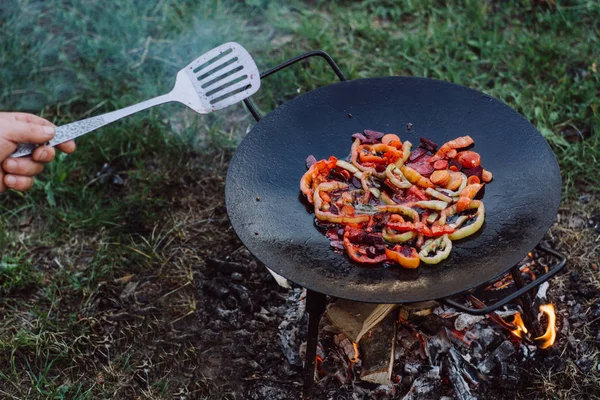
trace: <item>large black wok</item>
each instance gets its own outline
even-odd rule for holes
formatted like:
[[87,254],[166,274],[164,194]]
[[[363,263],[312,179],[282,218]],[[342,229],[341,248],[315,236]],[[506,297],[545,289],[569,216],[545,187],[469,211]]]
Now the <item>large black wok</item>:
[[[324,294],[363,302],[398,303],[437,299],[467,290],[503,274],[535,247],[552,223],[560,201],[561,180],[555,156],[539,132],[518,113],[503,103],[481,92],[446,82],[428,79],[403,77],[386,77],[340,82],[304,94],[280,106],[261,120],[241,143],[232,160],[227,174],[226,191],[227,208],[234,229],[247,248],[267,266],[295,283]],[[306,170],[305,158],[312,153],[318,160],[332,155],[345,159],[352,142],[351,135],[365,129],[392,132],[416,145],[421,135],[441,144],[458,136],[469,135],[475,140],[475,149],[481,156],[484,167],[493,172],[494,179],[485,189],[486,222],[479,233],[454,244],[452,255],[445,261],[435,266],[421,265],[415,272],[398,268],[366,268],[354,264],[344,255],[333,253],[329,241],[314,225],[314,214],[308,212],[299,192],[299,180]],[[410,121],[414,128],[409,132],[406,127]]]

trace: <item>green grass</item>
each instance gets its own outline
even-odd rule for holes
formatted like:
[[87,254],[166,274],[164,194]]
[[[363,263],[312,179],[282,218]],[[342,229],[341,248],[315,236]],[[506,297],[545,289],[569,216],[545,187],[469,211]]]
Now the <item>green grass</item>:
[[[558,1],[551,7],[540,1],[478,1],[391,0],[284,2],[263,0],[229,1],[166,0],[157,2],[39,1],[6,0],[0,6],[0,109],[33,112],[61,124],[120,108],[170,90],[176,72],[197,55],[230,39],[248,47],[262,71],[304,51],[322,49],[330,53],[350,79],[391,75],[413,75],[447,80],[481,90],[502,100],[520,112],[541,131],[557,155],[563,177],[565,200],[600,191],[600,54],[600,5],[596,0]],[[74,339],[93,332],[79,317],[93,318],[91,305],[102,289],[100,283],[142,270],[162,268],[164,262],[155,251],[157,233],[173,205],[171,194],[202,176],[221,174],[231,152],[253,122],[241,105],[202,117],[175,104],[141,113],[77,140],[78,150],[73,156],[59,156],[38,179],[28,194],[11,193],[0,196],[0,307],[13,317],[29,320],[26,330],[7,329],[0,338],[0,359],[11,367],[0,367],[0,391],[30,398],[109,398],[116,383],[95,386],[93,376],[79,382],[62,379],[57,366],[81,349]],[[255,99],[263,113],[300,93],[335,81],[334,75],[319,59],[267,78]],[[159,398],[178,389],[167,380],[155,381],[147,398]],[[112,176],[97,176],[106,162],[125,182],[124,187],[111,184]],[[562,137],[567,130],[592,136],[572,144]]]

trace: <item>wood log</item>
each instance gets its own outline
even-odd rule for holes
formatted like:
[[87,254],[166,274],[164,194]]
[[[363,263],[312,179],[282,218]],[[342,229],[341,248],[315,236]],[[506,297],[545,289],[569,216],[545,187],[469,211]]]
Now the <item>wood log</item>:
[[395,313],[391,313],[383,320],[364,335],[360,343],[360,350],[362,362],[361,380],[379,384],[390,384],[393,365],[395,336],[396,332],[396,318]]
[[326,315],[333,325],[346,335],[352,341],[357,343],[361,340],[362,336],[389,314],[396,306],[392,304],[379,304],[363,303],[340,299],[327,309]]

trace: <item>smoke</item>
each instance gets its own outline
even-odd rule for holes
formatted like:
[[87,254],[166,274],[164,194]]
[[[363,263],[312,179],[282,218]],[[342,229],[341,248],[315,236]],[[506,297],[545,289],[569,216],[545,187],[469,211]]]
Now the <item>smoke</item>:
[[[227,41],[237,41],[249,50],[260,66],[260,56],[272,32],[252,24],[249,8],[236,3],[216,0],[198,1],[177,0],[153,2],[129,1],[114,2],[92,1],[71,2],[55,0],[42,2],[4,4],[0,12],[0,82],[0,108],[6,110],[21,110],[55,116],[62,122],[95,115],[129,105],[168,92],[173,86],[177,71],[203,53]],[[218,112],[220,115],[197,116],[190,110],[184,110],[182,105],[172,105],[150,112],[168,116],[173,127],[209,131],[220,124],[227,130],[246,131],[235,123],[246,112],[240,105]]]

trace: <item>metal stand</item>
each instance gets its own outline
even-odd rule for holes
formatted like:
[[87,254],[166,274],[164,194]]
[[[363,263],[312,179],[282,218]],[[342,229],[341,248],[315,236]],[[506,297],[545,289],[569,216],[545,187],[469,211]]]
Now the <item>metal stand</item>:
[[[517,290],[489,307],[482,303],[480,308],[471,308],[449,298],[440,299],[440,301],[461,311],[474,315],[484,315],[489,314],[512,301],[518,301],[524,311],[524,322],[535,336],[541,336],[540,328],[529,291],[549,279],[561,270],[566,264],[566,257],[560,253],[542,245],[538,245],[536,249],[552,256],[558,260],[557,264],[546,273],[528,284],[524,282],[518,266],[513,267],[511,271]],[[324,294],[307,289],[306,306],[306,311],[309,315],[308,333],[304,374],[303,399],[307,400],[312,398],[312,391],[315,383],[314,379],[318,337],[319,323],[326,306],[326,298]],[[325,59],[340,81],[346,81],[347,79],[332,58],[325,52],[318,50],[302,54],[275,67],[261,74],[262,79],[297,62],[316,56]],[[250,99],[245,99],[244,103],[257,122],[263,118]],[[472,291],[468,291],[461,294],[467,295]],[[484,286],[490,285],[487,282]]]
[[303,399],[307,400],[312,398],[312,392],[314,384],[315,366],[318,341],[319,324],[321,317],[325,310],[326,304],[326,297],[324,294],[307,289],[306,306],[306,311],[309,315],[307,344],[305,361],[304,374]]
[[[513,277],[518,276],[515,281],[517,287],[516,291],[495,303],[489,306],[481,308],[471,308],[449,298],[440,299],[440,301],[452,307],[464,312],[474,315],[486,315],[511,302],[522,296],[549,279],[560,271],[566,264],[566,257],[562,254],[541,244],[535,247],[538,251],[543,252],[559,260],[548,272],[541,276],[539,276],[533,281],[525,285],[517,266],[513,267],[511,271],[515,271],[518,273],[513,273]],[[529,312],[524,308],[529,307],[531,314],[535,315],[530,297],[528,297],[524,304],[528,304],[523,307],[525,313]],[[537,331],[532,327],[534,332],[539,332],[539,326]],[[488,286],[489,282],[481,286]],[[516,280],[520,278],[520,282]],[[470,293],[466,292],[462,295]]]
[[[306,59],[317,56],[326,60],[328,64],[340,80],[341,81],[346,81],[347,79],[333,59],[325,52],[321,50],[315,50],[300,55],[283,63],[264,72],[260,76],[261,80],[272,74],[277,72],[293,64]],[[255,119],[258,122],[262,117],[250,99],[245,99],[244,102],[249,111]]]

